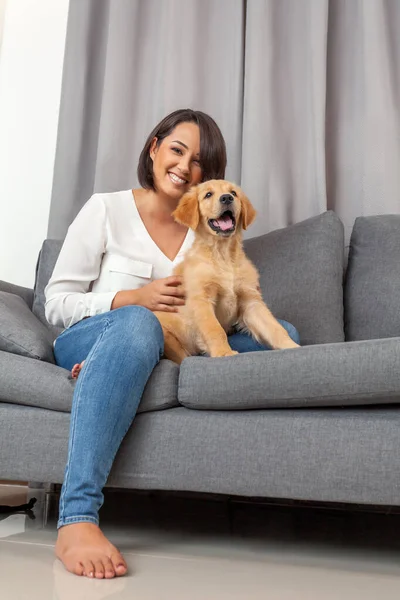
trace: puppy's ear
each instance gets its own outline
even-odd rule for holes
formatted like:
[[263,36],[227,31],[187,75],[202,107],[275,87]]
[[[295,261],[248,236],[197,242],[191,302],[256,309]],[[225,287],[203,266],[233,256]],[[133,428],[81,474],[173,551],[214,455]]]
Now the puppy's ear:
[[193,230],[196,230],[199,224],[200,215],[199,210],[197,189],[195,186],[182,196],[177,207],[172,215],[177,222],[188,227]]
[[256,216],[256,211],[249,200],[246,195],[242,193],[241,196],[241,209],[242,227],[245,231],[249,227],[254,220]]

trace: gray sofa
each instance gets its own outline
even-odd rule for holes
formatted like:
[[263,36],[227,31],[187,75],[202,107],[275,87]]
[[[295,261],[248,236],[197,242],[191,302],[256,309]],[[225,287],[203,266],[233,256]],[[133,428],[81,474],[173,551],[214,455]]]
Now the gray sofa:
[[[276,316],[289,320],[299,328],[303,349],[253,353],[220,359],[197,357],[186,359],[180,368],[170,361],[162,360],[149,380],[137,416],[120,449],[107,485],[135,489],[188,491],[280,499],[383,505],[400,505],[400,215],[358,218],[354,226],[346,269],[342,222],[331,211],[289,227],[246,242],[246,251],[259,269],[264,297]],[[45,324],[42,292],[54,266],[61,242],[45,240],[39,259],[34,291],[4,282],[0,282],[0,479],[62,483],[66,458],[70,413],[74,383],[68,372],[55,365],[50,346],[57,332]]]

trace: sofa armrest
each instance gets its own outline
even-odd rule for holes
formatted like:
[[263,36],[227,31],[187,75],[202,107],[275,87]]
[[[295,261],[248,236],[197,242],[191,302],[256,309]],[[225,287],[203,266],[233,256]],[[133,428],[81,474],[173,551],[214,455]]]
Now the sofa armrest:
[[21,297],[26,303],[31,310],[33,303],[34,293],[33,289],[28,288],[14,284],[1,280],[0,281],[0,292],[5,292],[17,295]]

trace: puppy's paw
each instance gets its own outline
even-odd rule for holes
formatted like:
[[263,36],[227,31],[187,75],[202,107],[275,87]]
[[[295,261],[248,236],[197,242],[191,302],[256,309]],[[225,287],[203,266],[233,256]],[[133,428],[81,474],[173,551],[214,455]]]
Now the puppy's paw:
[[281,345],[279,349],[285,349],[300,348],[300,346],[292,340],[289,340],[287,341]]
[[211,356],[216,357],[220,357],[233,356],[239,354],[238,352],[230,349],[229,350],[225,350],[214,354]]

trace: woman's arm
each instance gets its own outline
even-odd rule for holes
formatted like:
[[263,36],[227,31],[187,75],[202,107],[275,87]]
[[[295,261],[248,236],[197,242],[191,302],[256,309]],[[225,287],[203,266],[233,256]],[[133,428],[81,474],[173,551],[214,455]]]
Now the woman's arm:
[[69,228],[51,278],[45,290],[45,310],[46,318],[51,324],[67,328],[85,318],[127,305],[140,305],[152,310],[175,312],[184,302],[180,277],[172,276],[152,282],[139,289],[104,292],[90,292],[90,284],[99,277],[103,258],[107,245],[107,209],[100,195],[94,195],[84,206]]
[[98,278],[107,240],[106,213],[106,207],[100,196],[94,195],[84,206],[70,226],[51,278],[45,290],[46,301],[45,306],[46,319],[52,324],[63,327],[69,327],[86,317],[102,313],[110,309],[116,292],[94,293],[89,291],[91,282]]

